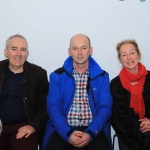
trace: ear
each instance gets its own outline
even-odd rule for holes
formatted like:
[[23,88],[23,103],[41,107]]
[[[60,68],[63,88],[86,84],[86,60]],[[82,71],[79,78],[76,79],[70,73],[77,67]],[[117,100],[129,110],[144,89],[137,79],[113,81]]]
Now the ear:
[[7,49],[4,49],[4,54],[7,59],[7,57],[8,53],[7,55],[8,51]]
[[139,54],[139,62],[141,58],[141,54]]
[[68,48],[68,53],[70,57],[71,55],[71,50],[72,49]]
[[29,52],[28,50],[27,56],[28,58]]
[[91,46],[90,48],[90,56],[91,56],[93,52],[93,48]]

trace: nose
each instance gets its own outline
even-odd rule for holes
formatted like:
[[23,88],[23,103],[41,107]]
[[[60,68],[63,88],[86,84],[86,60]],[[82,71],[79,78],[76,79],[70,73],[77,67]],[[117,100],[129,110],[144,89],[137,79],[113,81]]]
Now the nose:
[[129,53],[127,56],[127,59],[130,59],[131,58]]
[[79,48],[78,50],[78,54],[82,54],[82,49]]
[[17,50],[17,55],[21,56],[19,55],[21,55],[21,50]]

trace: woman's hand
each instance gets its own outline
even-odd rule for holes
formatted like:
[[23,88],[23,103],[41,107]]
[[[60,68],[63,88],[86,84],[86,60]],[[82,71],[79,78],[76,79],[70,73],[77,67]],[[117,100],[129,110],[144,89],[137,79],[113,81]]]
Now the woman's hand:
[[138,120],[141,122],[140,126],[140,130],[142,133],[149,132],[150,130],[150,120],[146,118]]

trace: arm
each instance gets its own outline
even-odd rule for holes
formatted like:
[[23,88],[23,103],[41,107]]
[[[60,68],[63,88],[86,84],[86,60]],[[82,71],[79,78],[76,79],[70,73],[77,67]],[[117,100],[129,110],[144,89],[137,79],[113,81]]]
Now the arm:
[[[30,98],[30,99],[35,107],[34,110],[35,111],[34,113],[32,109],[32,113],[34,114],[29,123],[30,127],[31,126],[38,132],[44,129],[47,121],[48,120],[48,116],[46,110],[46,99],[48,91],[48,85],[49,87],[48,82],[47,75],[46,71],[42,69],[43,70],[39,70],[38,76],[39,77],[35,79],[37,84],[36,84],[34,88],[36,89],[34,91],[30,91],[33,93],[30,93],[35,95],[31,97]],[[29,86],[31,86],[30,84]]]
[[[70,136],[74,131],[69,125],[67,122],[65,115],[64,104],[63,100],[64,102],[63,95],[64,97],[64,92],[62,88],[62,86],[66,86],[64,84],[62,85],[61,81],[60,77],[61,78],[59,74],[53,73],[50,76],[50,87],[49,92],[47,98],[47,110],[51,123],[55,128],[55,129],[59,134],[62,138],[68,142]],[[65,101],[70,101],[69,99],[65,99]],[[66,79],[62,80],[65,81],[65,80]],[[66,93],[69,94],[71,93]],[[70,86],[69,88],[71,88]]]
[[[96,83],[96,88],[100,90],[98,92],[93,90],[94,97],[96,101],[96,105],[96,109],[92,109],[93,116],[93,120],[92,121],[89,125],[89,127],[84,131],[88,132],[89,135],[91,135],[91,139],[95,138],[104,128],[106,124],[110,119],[112,112],[112,98],[110,93],[109,78],[108,74],[107,73],[103,76],[101,76],[95,81]],[[95,106],[92,106],[92,108],[95,107]]]
[[[23,89],[24,97],[27,97],[27,101],[25,101],[25,105],[29,116],[30,116],[30,120],[28,124],[18,129],[18,132],[16,136],[17,139],[21,138],[25,136],[26,138],[36,131],[37,132],[38,132],[44,129],[48,118],[46,111],[46,98],[48,90],[48,84],[47,75],[46,71],[40,68],[41,69],[38,69],[34,68],[35,73],[31,72],[30,73],[28,76],[28,80],[23,85]],[[34,76],[37,75],[38,73],[38,76]],[[32,111],[31,109],[32,107]]]
[[136,115],[133,109],[129,108],[130,98],[130,93],[122,87],[121,83],[119,79],[119,77],[118,77],[114,79],[116,80],[112,80],[111,83],[111,92],[113,99],[113,108],[112,121],[112,125],[115,131],[119,133],[128,135],[132,136],[136,136],[139,130],[140,121],[139,123],[138,119],[138,115]]

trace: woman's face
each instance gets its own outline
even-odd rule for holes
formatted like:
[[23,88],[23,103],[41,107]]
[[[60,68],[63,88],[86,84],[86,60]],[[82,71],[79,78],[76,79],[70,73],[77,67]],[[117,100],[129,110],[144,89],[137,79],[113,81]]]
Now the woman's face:
[[135,45],[128,43],[130,44],[125,44],[120,47],[120,61],[123,66],[124,67],[129,71],[134,74],[137,74],[138,70],[138,64],[140,57],[140,56],[137,52],[134,46]]

